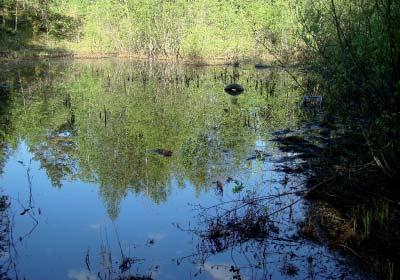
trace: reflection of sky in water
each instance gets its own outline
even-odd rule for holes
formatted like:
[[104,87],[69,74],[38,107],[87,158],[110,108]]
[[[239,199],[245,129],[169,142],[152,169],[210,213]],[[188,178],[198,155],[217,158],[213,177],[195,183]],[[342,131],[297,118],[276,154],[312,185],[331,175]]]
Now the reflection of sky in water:
[[[203,87],[199,89],[196,83],[187,89],[177,86],[181,95],[175,93],[175,89],[160,93],[149,80],[138,88],[150,91],[142,94],[135,84],[131,89],[118,79],[125,76],[134,77],[130,66],[121,73],[112,68],[113,79],[100,77],[95,65],[88,64],[82,75],[88,78],[61,85],[61,93],[50,98],[32,97],[30,108],[15,104],[15,123],[21,127],[0,178],[0,186],[10,198],[15,248],[14,257],[20,278],[35,279],[98,279],[97,272],[103,272],[111,266],[117,271],[122,249],[124,256],[135,258],[131,270],[132,274],[151,275],[156,279],[232,279],[231,264],[241,267],[242,279],[271,279],[290,278],[282,273],[282,265],[286,262],[295,264],[301,279],[314,276],[324,278],[328,275],[341,275],[343,266],[338,257],[322,246],[303,240],[292,242],[272,238],[263,244],[243,244],[223,253],[210,256],[202,267],[195,263],[197,256],[184,258],[196,253],[197,237],[181,229],[200,227],[194,205],[210,206],[222,201],[236,199],[250,189],[264,195],[295,191],[303,188],[304,178],[299,175],[289,175],[276,171],[283,157],[291,157],[291,153],[280,153],[269,140],[269,130],[294,125],[296,121],[291,111],[295,98],[288,98],[284,88],[278,89],[275,97],[265,95],[269,88],[257,89],[249,83],[245,85],[246,93],[238,99],[234,99],[219,91],[227,81],[218,81],[220,68],[195,70],[205,77],[199,82]],[[272,217],[283,239],[291,239],[297,232],[297,225],[304,217],[306,202],[302,201]],[[295,194],[277,198],[266,204],[270,214],[299,199]],[[265,249],[264,269],[250,267],[254,258],[255,250]],[[253,73],[250,79],[269,79],[269,85],[276,81],[276,74],[247,71],[246,75]],[[168,159],[147,151],[171,147],[174,155]],[[73,91],[71,108],[65,109],[65,87]],[[32,182],[32,210],[20,216],[29,203],[29,174]],[[233,191],[237,181],[246,187],[238,194]],[[217,181],[222,185],[222,193],[217,191]],[[99,69],[106,71],[110,65],[106,64]],[[122,90],[125,94],[111,96]],[[314,261],[309,263],[310,254]],[[243,250],[247,246],[253,250]]]
[[[227,279],[233,275],[229,267],[233,264],[230,253],[212,256],[202,268],[202,273],[197,275],[199,267],[190,263],[190,259],[183,261],[178,267],[173,260],[192,254],[196,243],[191,234],[178,230],[173,223],[186,227],[197,223],[189,203],[211,205],[218,202],[218,195],[212,191],[198,194],[187,180],[185,188],[178,188],[175,179],[171,180],[172,190],[166,202],[157,205],[144,195],[136,195],[128,194],[121,203],[119,216],[112,222],[108,216],[96,185],[74,181],[63,182],[63,187],[59,189],[52,187],[45,173],[35,160],[24,167],[19,161],[28,164],[33,156],[27,151],[26,143],[22,142],[7,162],[1,182],[12,199],[12,210],[15,214],[14,239],[25,235],[33,226],[32,220],[27,215],[19,216],[21,209],[19,203],[26,205],[28,199],[26,169],[29,164],[32,176],[33,198],[35,207],[40,207],[41,215],[36,215],[39,224],[32,234],[21,242],[15,242],[18,254],[17,263],[21,276],[30,275],[29,279],[96,279],[96,273],[86,270],[85,255],[89,251],[91,270],[101,270],[98,265],[101,245],[109,247],[116,261],[120,260],[118,237],[126,256],[134,256],[143,260],[137,268],[133,265],[133,270],[145,274],[152,270],[152,275],[158,279],[187,279],[188,275],[196,275],[196,279]],[[314,266],[320,275],[328,275],[333,271],[339,271],[337,262],[332,260],[333,256],[323,247],[304,241],[294,244],[276,241],[269,246],[266,262],[268,272],[258,269],[241,269],[245,276],[241,279],[252,279],[272,275],[273,279],[284,277],[281,272],[282,268],[283,256],[293,253],[289,260],[300,269],[300,274],[309,275],[307,256],[312,255],[318,263]],[[288,188],[280,185],[279,180],[283,175],[272,172],[273,164],[256,160],[244,163],[243,172],[235,177],[244,180],[245,184],[258,189],[262,193],[277,193]],[[302,218],[302,204],[296,204],[290,219],[288,211],[282,212],[282,226],[286,231],[283,237],[296,233],[295,223]],[[237,264],[248,266],[248,255],[234,252],[234,259]],[[278,209],[289,202],[286,197],[269,206],[271,210]],[[224,200],[237,197],[229,189],[230,184],[225,184]],[[258,140],[255,146],[269,152],[273,152],[264,141]],[[297,184],[301,178],[294,179],[293,185]],[[291,224],[285,224],[291,219]]]
[[[40,169],[36,161],[32,161],[31,167],[34,205],[41,208],[41,215],[37,216],[39,220],[39,225],[30,237],[17,244],[20,257],[19,268],[23,275],[34,275],[34,279],[48,279],[51,274],[53,279],[62,279],[63,271],[72,279],[78,279],[86,274],[81,270],[85,268],[85,255],[88,248],[94,262],[99,253],[99,246],[108,242],[114,252],[118,254],[116,235],[114,224],[127,255],[133,255],[140,258],[145,258],[147,263],[161,266],[164,275],[175,275],[177,269],[171,259],[188,253],[191,246],[191,237],[177,229],[171,222],[183,224],[191,219],[190,207],[186,203],[197,200],[193,188],[174,189],[167,202],[157,205],[143,195],[129,195],[122,201],[120,214],[114,223],[110,220],[98,195],[98,189],[96,185],[83,183],[78,181],[64,182],[63,188],[59,189],[52,187],[44,171]],[[22,144],[10,159],[7,165],[1,182],[1,186],[7,186],[7,192],[12,198],[13,211],[16,213],[14,237],[17,238],[29,232],[33,224],[31,219],[26,215],[18,217],[20,206],[15,201],[19,199],[23,205],[27,202],[27,179],[24,167],[16,161],[30,162],[31,154],[26,149],[26,145]],[[150,239],[155,240],[153,245],[148,244]],[[121,256],[115,255],[117,261]],[[186,270],[182,267],[181,273]]]

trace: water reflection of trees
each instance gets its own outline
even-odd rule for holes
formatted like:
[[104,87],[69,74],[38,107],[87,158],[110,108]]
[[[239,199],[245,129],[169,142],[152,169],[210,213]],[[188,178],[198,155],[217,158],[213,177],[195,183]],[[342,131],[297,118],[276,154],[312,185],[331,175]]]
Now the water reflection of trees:
[[[236,171],[260,132],[277,125],[287,126],[294,116],[290,103],[296,102],[287,77],[281,73],[245,71],[236,74],[229,68],[191,68],[183,66],[111,61],[107,62],[58,63],[41,65],[25,65],[23,74],[16,68],[9,72],[10,76],[17,75],[21,86],[13,91],[13,101],[7,107],[9,118],[16,130],[6,137],[9,144],[15,148],[20,139],[24,140],[55,186],[61,187],[64,179],[77,179],[98,184],[110,215],[116,218],[120,200],[130,192],[143,193],[157,203],[167,200],[172,180],[182,186],[189,181],[199,192],[210,187],[217,177],[228,177]],[[223,86],[231,80],[233,73],[236,80],[243,84],[248,91],[238,99],[232,99],[222,92]],[[173,151],[173,157],[167,158],[149,152],[157,147]]]
[[7,268],[8,261],[6,255],[8,254],[9,248],[9,244],[8,240],[9,234],[9,222],[6,211],[8,207],[8,204],[7,197],[0,195],[0,279],[4,279],[7,273],[8,267]]
[[[7,145],[7,136],[13,132],[13,126],[12,126],[10,105],[12,102],[12,97],[10,93],[14,87],[14,81],[10,81],[5,77],[0,77],[0,176],[3,174],[4,165],[9,153]],[[9,207],[9,198],[2,194],[2,190],[0,185],[0,279],[5,279],[11,267],[9,255],[10,250],[9,233],[9,219],[7,211]]]

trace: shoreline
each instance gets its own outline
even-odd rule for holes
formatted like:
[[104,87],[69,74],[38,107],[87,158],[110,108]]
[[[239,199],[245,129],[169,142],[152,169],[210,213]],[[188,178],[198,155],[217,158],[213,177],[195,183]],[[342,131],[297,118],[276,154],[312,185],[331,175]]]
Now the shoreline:
[[96,59],[121,58],[136,60],[152,60],[178,63],[187,65],[200,66],[237,66],[241,64],[259,64],[263,66],[263,68],[273,67],[276,60],[271,56],[258,59],[250,56],[246,56],[236,59],[228,57],[217,56],[213,57],[200,57],[196,58],[165,56],[155,56],[151,57],[146,55],[126,52],[67,52],[69,51],[41,54],[38,52],[30,52],[33,50],[25,50],[30,53],[28,54],[0,51],[0,62],[7,62],[11,61],[15,62],[26,61],[35,61],[55,59],[66,59],[75,60]]

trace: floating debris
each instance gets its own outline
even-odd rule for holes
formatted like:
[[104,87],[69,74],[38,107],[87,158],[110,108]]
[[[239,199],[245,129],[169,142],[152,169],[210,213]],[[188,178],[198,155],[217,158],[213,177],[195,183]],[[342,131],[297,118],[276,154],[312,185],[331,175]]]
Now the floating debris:
[[217,182],[216,180],[216,185],[217,191],[221,194],[223,194],[223,184],[222,182],[218,180]]
[[234,83],[229,85],[224,88],[224,91],[233,96],[236,96],[240,94],[244,91],[244,87],[239,84]]

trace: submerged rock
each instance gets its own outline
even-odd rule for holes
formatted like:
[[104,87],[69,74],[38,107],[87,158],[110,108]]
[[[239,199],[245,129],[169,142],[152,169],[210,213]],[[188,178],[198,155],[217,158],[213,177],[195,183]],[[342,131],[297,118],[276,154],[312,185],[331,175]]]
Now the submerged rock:
[[242,86],[239,84],[234,83],[229,85],[224,88],[224,91],[231,95],[235,96],[241,94],[244,90],[243,86]]

